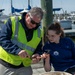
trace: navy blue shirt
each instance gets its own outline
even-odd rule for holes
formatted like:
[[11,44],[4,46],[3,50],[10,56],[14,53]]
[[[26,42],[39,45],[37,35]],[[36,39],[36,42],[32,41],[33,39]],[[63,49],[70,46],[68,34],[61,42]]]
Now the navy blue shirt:
[[75,46],[73,42],[70,38],[68,38],[64,37],[66,38],[61,38],[59,43],[58,44],[49,42],[46,43],[43,48],[43,51],[46,52],[49,50],[50,50],[49,54],[50,52],[50,65],[52,63],[55,70],[56,71],[63,71],[68,68],[75,65]]
[[[0,45],[8,52],[12,54],[16,55],[23,49],[20,48],[16,45],[11,42],[12,30],[12,26],[10,18],[9,18],[7,22],[5,22],[7,23],[3,25],[0,32]],[[21,17],[23,18],[19,21],[22,25],[25,31],[27,39],[27,41],[30,41],[32,39],[34,30],[38,28],[38,27],[34,29],[28,29],[26,25],[24,17],[25,17],[25,15]],[[42,48],[41,50],[42,45],[42,41],[40,41],[40,42],[34,53],[37,53],[42,54]]]

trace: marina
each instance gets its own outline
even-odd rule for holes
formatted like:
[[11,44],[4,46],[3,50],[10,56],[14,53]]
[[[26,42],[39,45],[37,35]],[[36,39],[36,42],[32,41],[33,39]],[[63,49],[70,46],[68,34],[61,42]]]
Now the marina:
[[[75,14],[71,15],[66,17],[68,18],[63,19],[65,18],[61,19],[58,18],[58,19],[56,17],[54,21],[58,20],[59,23],[60,21],[60,23],[62,26],[62,27],[64,30],[66,36],[72,38],[72,39],[75,43]],[[42,75],[40,74],[45,73],[45,71],[43,66],[43,62],[42,59],[39,63],[35,64],[33,64],[31,65],[33,70],[33,75]],[[11,16],[9,15],[4,15],[3,12],[5,10],[1,10],[3,11],[0,11],[0,31],[1,29],[2,24],[3,25],[5,20],[6,20]],[[54,71],[53,68],[52,71]],[[58,15],[57,13],[56,15]]]

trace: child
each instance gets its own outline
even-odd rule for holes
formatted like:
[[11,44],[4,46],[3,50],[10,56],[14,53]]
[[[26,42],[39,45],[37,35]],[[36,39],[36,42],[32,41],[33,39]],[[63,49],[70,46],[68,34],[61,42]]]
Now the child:
[[44,53],[45,52],[49,51],[49,55],[45,58],[44,63],[44,67],[46,71],[50,71],[50,68],[51,64],[52,64],[56,72],[57,71],[65,71],[71,73],[75,72],[75,46],[73,42],[70,38],[64,37],[64,32],[59,23],[54,23],[50,25],[47,32],[47,37],[49,41],[46,43],[45,44],[43,48]]

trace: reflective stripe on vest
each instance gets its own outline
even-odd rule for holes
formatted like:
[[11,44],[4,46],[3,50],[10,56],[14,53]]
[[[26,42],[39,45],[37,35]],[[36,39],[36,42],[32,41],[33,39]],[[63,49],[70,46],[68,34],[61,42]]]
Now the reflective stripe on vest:
[[19,42],[18,42],[15,40],[11,40],[13,43],[17,45],[21,48],[29,50],[33,52],[35,51],[35,49],[31,47],[26,45],[27,44],[23,44]]

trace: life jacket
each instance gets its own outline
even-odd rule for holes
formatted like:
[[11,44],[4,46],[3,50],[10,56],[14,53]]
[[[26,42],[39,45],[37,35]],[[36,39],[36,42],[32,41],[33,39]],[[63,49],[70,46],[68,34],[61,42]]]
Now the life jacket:
[[[16,45],[20,48],[24,50],[31,56],[32,56],[34,52],[41,40],[42,36],[42,31],[39,27],[35,30],[34,30],[32,39],[28,42],[27,42],[25,30],[24,29],[19,21],[21,18],[22,17],[11,17],[12,27],[12,38],[11,39],[12,43]],[[0,48],[0,59],[1,59],[13,65],[17,66],[21,64],[22,62],[24,66],[30,66],[32,61],[31,59],[27,57],[28,58],[21,58],[20,56],[8,53],[7,51],[6,53],[6,49],[5,51],[1,45]]]

